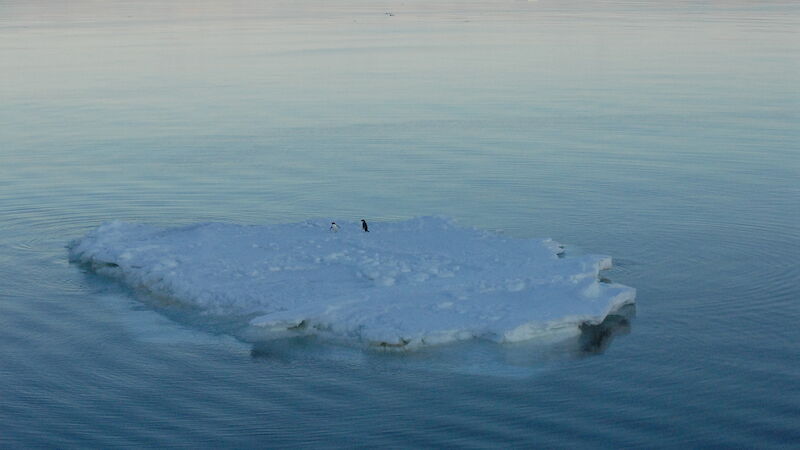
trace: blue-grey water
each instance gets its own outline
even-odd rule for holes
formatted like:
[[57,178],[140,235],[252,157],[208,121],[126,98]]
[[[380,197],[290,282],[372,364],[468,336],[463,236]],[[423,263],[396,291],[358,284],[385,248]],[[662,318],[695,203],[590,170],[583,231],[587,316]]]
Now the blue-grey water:
[[[8,0],[0,2],[0,447],[461,447],[796,447],[800,436],[800,7],[796,1],[470,1],[220,2],[207,0],[74,2]],[[175,225],[209,221],[254,224],[291,222],[312,218],[383,221],[433,214],[519,237],[553,237],[572,251],[611,254],[617,266],[606,276],[638,289],[636,313],[602,340],[504,348],[478,343],[413,354],[343,350],[312,340],[251,344],[236,340],[217,321],[158,302],[69,263],[64,245],[108,219]]]

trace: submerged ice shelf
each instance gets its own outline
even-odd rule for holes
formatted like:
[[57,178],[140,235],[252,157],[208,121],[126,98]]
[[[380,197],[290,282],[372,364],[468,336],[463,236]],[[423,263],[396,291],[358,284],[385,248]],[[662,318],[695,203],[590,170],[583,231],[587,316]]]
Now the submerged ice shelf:
[[446,219],[426,217],[403,221],[371,224],[370,233],[363,233],[358,223],[340,223],[341,231],[330,233],[326,221],[256,226],[210,223],[174,228],[119,222],[105,223],[69,245],[70,260],[88,265],[99,274],[114,277],[133,287],[199,308],[205,314],[241,317],[249,320],[249,334],[310,333],[369,345],[415,347],[478,338],[501,342],[523,341],[554,330],[578,332],[582,323],[598,323],[623,305],[635,302],[635,290],[629,286],[600,282],[598,272],[611,267],[611,257],[593,255],[559,258],[560,245],[549,239],[516,239],[457,225]]

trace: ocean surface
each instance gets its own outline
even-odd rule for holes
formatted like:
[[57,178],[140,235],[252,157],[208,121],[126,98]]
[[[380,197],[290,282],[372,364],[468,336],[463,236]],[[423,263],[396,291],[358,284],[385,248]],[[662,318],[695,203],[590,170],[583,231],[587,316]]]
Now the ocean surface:
[[[232,447],[643,447],[796,448],[800,439],[800,4],[794,1],[366,1],[32,1],[0,1],[0,448]],[[216,320],[174,303],[157,301],[68,261],[66,245],[107,220],[121,220],[170,226],[207,222],[271,224],[316,219],[380,222],[442,214],[465,224],[517,237],[549,237],[567,245],[567,254],[598,253],[615,257],[609,279],[638,288],[636,310],[578,339],[503,346],[478,342],[416,352],[364,351],[307,339],[243,343]]]

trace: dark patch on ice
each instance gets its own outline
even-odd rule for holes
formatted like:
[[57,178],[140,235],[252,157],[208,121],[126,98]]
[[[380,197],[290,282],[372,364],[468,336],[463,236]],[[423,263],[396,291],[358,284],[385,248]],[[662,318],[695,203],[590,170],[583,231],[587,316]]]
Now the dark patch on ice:
[[407,344],[411,342],[410,340],[401,338],[398,342],[381,342],[377,343],[377,346],[386,349],[393,349],[402,348],[406,346]]
[[302,321],[298,323],[299,324],[286,328],[289,330],[293,330],[297,331],[304,330],[306,329],[308,325],[306,320],[302,320]]

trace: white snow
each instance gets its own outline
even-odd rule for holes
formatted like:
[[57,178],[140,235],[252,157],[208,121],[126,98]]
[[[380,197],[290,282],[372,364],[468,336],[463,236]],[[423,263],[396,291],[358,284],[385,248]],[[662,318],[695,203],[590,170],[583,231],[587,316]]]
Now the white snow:
[[598,271],[612,267],[610,256],[558,257],[562,247],[552,240],[516,239],[457,225],[447,219],[426,217],[396,222],[370,222],[370,233],[361,232],[360,222],[339,222],[340,232],[329,232],[330,221],[258,226],[211,223],[169,229],[117,221],[104,224],[69,245],[70,260],[90,265],[95,272],[120,279],[130,286],[197,307],[207,314],[237,316],[249,320],[250,335],[262,337],[275,333],[307,333],[371,345],[409,348],[477,338],[501,342],[528,340],[555,330],[575,330],[584,322],[598,323],[622,305],[634,302],[635,290],[628,286],[599,282]]

